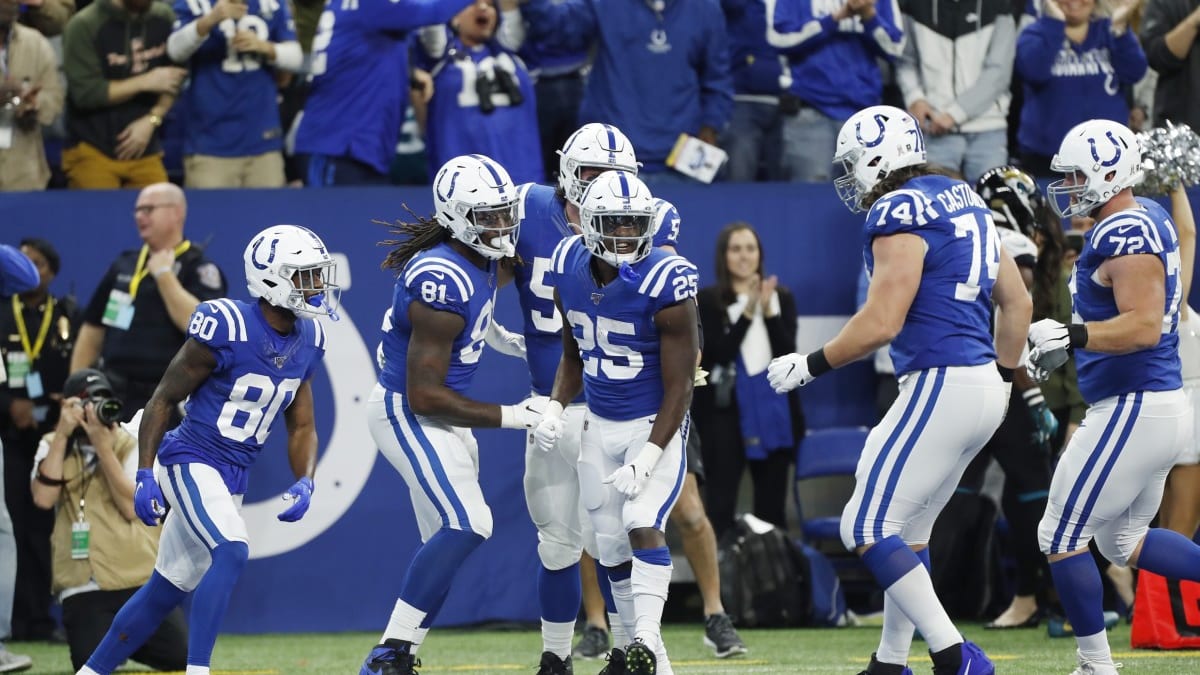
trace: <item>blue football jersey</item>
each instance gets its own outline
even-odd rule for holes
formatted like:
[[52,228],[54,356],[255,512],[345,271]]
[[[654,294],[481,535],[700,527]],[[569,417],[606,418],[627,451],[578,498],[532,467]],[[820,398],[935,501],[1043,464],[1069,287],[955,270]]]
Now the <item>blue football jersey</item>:
[[561,241],[551,259],[550,283],[557,289],[583,360],[584,389],[590,410],[601,417],[621,421],[657,414],[661,407],[664,391],[660,363],[660,340],[654,317],[659,311],[680,302],[692,302],[697,292],[698,274],[695,266],[683,257],[654,248],[645,259],[630,266],[634,274],[629,281],[621,275],[605,286],[598,286],[591,271],[592,255],[584,245],[580,235]]
[[[432,57],[419,45],[414,47],[414,64],[432,74],[434,81],[434,94],[429,103],[428,123],[425,139],[430,175],[434,175],[443,164],[454,157],[470,154],[484,154],[504,166],[515,184],[544,181],[541,146],[532,78],[520,58],[493,43],[475,48],[466,47],[446,26],[445,53]],[[493,111],[484,114],[480,106],[479,79],[484,73],[503,71],[518,85],[523,101],[515,106],[507,94],[496,88],[490,94]]]
[[677,247],[680,232],[681,218],[673,204],[663,199],[655,199],[655,209],[653,246],[657,248],[663,246]]
[[555,249],[563,239],[572,235],[573,231],[565,216],[564,203],[556,197],[554,187],[532,184],[518,186],[518,195],[522,212],[517,251],[524,264],[515,266],[515,281],[522,313],[523,333],[526,339],[526,358],[530,373],[533,392],[542,395],[550,395],[562,352],[561,335],[562,321],[553,299],[554,289],[549,280],[550,261]]
[[873,205],[866,217],[864,255],[868,275],[874,272],[873,242],[876,237],[904,233],[913,234],[923,238],[926,249],[920,283],[901,330],[889,347],[897,376],[913,371],[937,367],[978,365],[996,359],[990,326],[992,289],[999,270],[1000,242],[989,208],[967,183],[943,176],[922,176],[909,181],[900,189],[887,194]]
[[393,303],[384,318],[381,351],[381,384],[390,391],[405,392],[408,348],[412,327],[408,314],[409,305],[413,302],[421,302],[436,310],[451,312],[464,318],[465,325],[453,342],[450,363],[445,382],[446,386],[460,393],[465,392],[477,367],[484,345],[484,340],[492,318],[497,284],[497,262],[489,261],[487,270],[481,270],[447,243],[443,242],[429,249],[419,252],[408,261],[394,287]]
[[311,89],[296,133],[295,153],[353,157],[385,175],[395,153],[409,88],[407,33],[419,27],[447,22],[474,0],[344,0],[329,2],[320,18],[312,46]]
[[[277,89],[273,70],[262,56],[238,53],[231,44],[238,31],[252,31],[261,39],[276,43],[293,42],[297,39],[287,2],[276,0],[246,0],[247,14],[239,20],[227,19],[219,23],[210,33],[190,59],[190,81],[182,96],[182,111],[185,129],[184,153],[228,157],[256,155],[283,149],[283,139],[277,102]],[[209,0],[175,0],[174,9],[177,17],[176,30],[211,12],[213,3]]]
[[1161,339],[1155,347],[1119,355],[1101,353],[1082,349],[1076,351],[1078,381],[1081,394],[1089,404],[1109,397],[1137,391],[1167,391],[1182,388],[1181,365],[1178,351],[1179,339],[1177,332],[1182,291],[1179,277],[1181,264],[1176,231],[1168,213],[1157,203],[1147,198],[1137,198],[1142,209],[1130,209],[1113,214],[1094,226],[1076,263],[1070,282],[1075,322],[1108,320],[1119,314],[1112,289],[1096,282],[1098,269],[1107,259],[1123,255],[1146,254],[1157,256],[1164,266],[1166,287]]
[[187,400],[185,417],[179,426],[166,433],[158,452],[159,461],[165,465],[193,462],[208,464],[220,471],[231,491],[237,494],[245,492],[245,469],[254,463],[278,415],[291,404],[300,385],[312,376],[326,351],[326,337],[320,321],[298,319],[291,334],[283,337],[269,326],[257,301],[218,299],[199,303],[187,329],[187,337],[207,347],[216,358],[217,367]]

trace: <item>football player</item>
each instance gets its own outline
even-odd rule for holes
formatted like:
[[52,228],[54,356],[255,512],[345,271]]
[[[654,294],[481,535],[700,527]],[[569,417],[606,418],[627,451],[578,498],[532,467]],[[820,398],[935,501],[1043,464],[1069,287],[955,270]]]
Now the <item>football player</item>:
[[[936,597],[928,571],[928,539],[934,522],[960,481],[963,471],[999,425],[1005,413],[1014,369],[1018,368],[1030,319],[1031,301],[1012,257],[1001,248],[990,209],[968,184],[933,171],[927,166],[924,140],[917,122],[902,109],[875,105],[853,115],[840,129],[834,159],[845,167],[845,175],[835,181],[839,195],[852,211],[868,211],[863,259],[871,279],[865,303],[834,338],[812,354],[791,354],[774,359],[768,367],[770,383],[783,394],[837,367],[851,363],[888,344],[899,382],[899,396],[866,441],[856,474],[856,488],[841,518],[842,539],[848,549],[857,552],[885,592],[883,638],[866,672],[873,675],[911,673],[906,666],[914,624],[928,643],[936,675],[989,675],[995,671],[983,651],[960,634]],[[999,307],[992,339],[993,303]]]
[[[281,224],[257,234],[243,252],[247,286],[254,301],[219,299],[200,303],[188,324],[188,338],[170,364],[142,415],[139,434],[140,459],[134,495],[135,512],[148,525],[163,524],[155,569],[148,582],[118,612],[111,627],[78,675],[106,675],[114,671],[154,632],[163,617],[194,591],[189,621],[188,675],[208,675],[211,654],[231,592],[248,558],[247,529],[239,513],[250,467],[259,455],[277,415],[282,411],[288,432],[288,457],[298,480],[283,497],[293,503],[277,517],[284,522],[298,521],[309,509],[318,443],[310,381],[325,352],[327,338],[319,321],[300,319],[334,315],[340,290],[335,283],[335,264],[318,235],[302,227]],[[186,399],[186,415],[179,427],[167,432],[173,409]],[[155,456],[161,466],[155,475]]]
[[368,425],[377,445],[406,481],[423,543],[406,570],[398,600],[378,646],[369,653],[360,670],[361,675],[408,675],[415,672],[415,655],[446,596],[460,564],[492,533],[493,521],[478,481],[478,448],[470,427],[533,428],[541,418],[528,403],[504,406],[472,400],[464,395],[476,370],[490,326],[503,259],[514,256],[519,222],[516,190],[504,168],[483,155],[456,156],[440,168],[432,185],[436,217],[398,226],[404,240],[383,242],[393,246],[383,265],[397,273],[392,304],[384,318],[379,352],[381,375],[368,400]]
[[606,171],[592,180],[580,200],[580,234],[561,241],[551,256],[547,275],[562,322],[562,355],[547,408],[535,432],[535,443],[545,451],[554,450],[565,429],[564,411],[583,390],[587,398],[578,468],[581,496],[596,536],[599,562],[606,568],[618,612],[632,641],[622,651],[613,649],[606,673],[672,673],[659,626],[673,567],[662,529],[684,483],[686,418],[698,355],[696,268],[686,259],[653,247],[655,203],[646,186],[629,171]]
[[1186,535],[1149,525],[1158,510],[1166,477],[1192,436],[1194,419],[1182,386],[1178,328],[1183,290],[1180,280],[1181,261],[1175,227],[1166,211],[1154,200],[1133,197],[1132,189],[1143,177],[1138,139],[1124,124],[1106,120],[1088,120],[1069,130],[1050,166],[1065,177],[1047,188],[1052,204],[1062,217],[1086,216],[1096,220],[1070,279],[1074,320],[1069,325],[1045,318],[1031,326],[1029,360],[1035,371],[1048,371],[1065,363],[1068,349],[1075,351],[1080,391],[1089,405],[1084,420],[1061,455],[1052,478],[1047,509],[1039,527],[1039,543],[1049,559],[1052,578],[1077,640],[1078,675],[1112,675],[1116,673],[1104,626],[1101,578],[1087,546],[1094,537],[1102,555],[1117,565],[1132,565],[1168,578],[1200,581],[1200,549]]

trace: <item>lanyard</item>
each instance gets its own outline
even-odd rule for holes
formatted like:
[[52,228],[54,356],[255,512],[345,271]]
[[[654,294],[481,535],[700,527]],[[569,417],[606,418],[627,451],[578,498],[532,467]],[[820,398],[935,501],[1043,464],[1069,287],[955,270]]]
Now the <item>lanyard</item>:
[[[145,266],[149,255],[149,249],[148,245],[143,245],[139,255],[134,273],[129,286],[129,293],[132,298],[136,298],[139,286],[144,277],[150,272]],[[189,240],[185,240],[175,247],[174,254],[177,260],[184,252],[190,249],[191,244]]]
[[23,306],[18,296],[14,294],[12,298],[12,307],[19,335],[24,352],[28,355],[30,362],[36,361],[42,349],[50,327],[53,314],[54,300],[53,296],[48,296],[41,323],[35,343],[31,346],[27,329],[23,315]]

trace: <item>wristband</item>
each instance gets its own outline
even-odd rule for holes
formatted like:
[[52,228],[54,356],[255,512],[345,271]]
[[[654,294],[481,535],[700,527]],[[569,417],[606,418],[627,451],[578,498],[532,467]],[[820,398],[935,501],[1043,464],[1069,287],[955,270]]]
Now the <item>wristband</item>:
[[1088,332],[1085,324],[1071,324],[1067,325],[1067,329],[1071,348],[1085,348],[1088,341]]
[[66,485],[69,481],[62,479],[54,479],[47,476],[42,472],[40,464],[36,476],[36,480],[40,483],[53,487],[60,487]]
[[162,275],[171,271],[172,269],[169,265],[168,267],[164,267],[157,270],[152,270],[151,274],[153,278],[158,279]]
[[1044,396],[1039,387],[1034,386],[1022,392],[1022,396],[1027,406],[1032,408],[1038,405],[1044,404]]
[[1015,369],[1002,366],[997,361],[997,368],[1003,381],[1007,383],[1011,383],[1014,377]]
[[815,378],[833,369],[829,363],[824,353],[824,348],[815,352],[811,353],[807,356],[807,367],[811,376]]
[[524,428],[524,425],[518,424],[514,405],[500,405],[501,413],[501,418],[500,427],[505,429]]

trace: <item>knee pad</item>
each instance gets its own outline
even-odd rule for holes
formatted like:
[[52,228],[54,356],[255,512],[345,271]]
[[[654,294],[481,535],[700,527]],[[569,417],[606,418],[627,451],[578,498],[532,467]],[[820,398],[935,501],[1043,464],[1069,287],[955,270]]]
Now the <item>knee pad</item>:
[[554,541],[544,537],[539,537],[538,552],[539,559],[545,568],[552,571],[564,569],[580,561],[582,546],[574,546],[564,542]]

